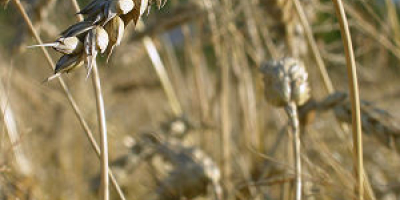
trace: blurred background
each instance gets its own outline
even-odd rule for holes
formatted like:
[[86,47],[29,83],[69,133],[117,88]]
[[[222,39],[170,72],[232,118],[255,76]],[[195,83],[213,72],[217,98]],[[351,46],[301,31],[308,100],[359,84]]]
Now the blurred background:
[[[332,2],[328,0],[170,0],[160,11],[154,7],[148,15],[143,16],[143,26],[129,24],[121,45],[115,50],[108,64],[104,55],[98,59],[107,115],[110,166],[127,199],[280,199],[294,199],[294,170],[288,119],[284,109],[272,106],[264,98],[264,83],[259,69],[264,62],[290,56],[302,61],[308,72],[308,79],[311,89],[311,99],[299,109],[301,126],[303,199],[349,199],[354,197],[354,187],[350,105],[346,96],[348,85],[345,60],[339,27]],[[57,80],[42,82],[53,73],[40,49],[28,49],[27,46],[37,44],[12,0],[9,4],[0,10],[0,105],[1,109],[0,132],[0,200],[85,199],[98,199],[99,161]],[[400,200],[400,158],[397,152],[400,148],[400,90],[399,86],[400,32],[397,1],[389,0],[345,0],[344,4],[349,21],[356,59],[362,103],[366,181],[365,199]],[[70,25],[76,22],[75,12],[70,0],[21,0],[43,42],[52,42]],[[86,70],[81,68],[63,76],[70,90],[95,137],[99,141],[95,99],[91,81],[86,79]],[[56,61],[61,55],[50,50],[52,58]],[[111,186],[112,199],[120,198]],[[91,0],[78,0],[81,8]],[[328,74],[324,79],[321,75],[325,68]],[[301,2],[297,8],[293,2]]]

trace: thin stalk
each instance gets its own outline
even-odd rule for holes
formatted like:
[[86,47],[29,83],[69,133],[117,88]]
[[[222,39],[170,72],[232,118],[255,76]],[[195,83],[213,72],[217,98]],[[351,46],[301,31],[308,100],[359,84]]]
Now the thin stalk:
[[334,92],[334,88],[331,80],[329,76],[325,65],[319,50],[312,32],[310,24],[309,24],[307,19],[303,8],[299,0],[293,0],[295,8],[305,32],[307,40],[313,54],[321,76],[324,84],[325,88],[328,92],[330,94]]
[[348,80],[349,78],[349,83],[350,96],[352,108],[352,121],[353,143],[354,165],[355,171],[354,175],[356,180],[355,192],[358,200],[363,200],[364,190],[364,182],[363,161],[362,130],[360,107],[360,100],[359,96],[357,76],[356,71],[356,66],[351,37],[349,28],[343,5],[341,0],[332,0],[335,6],[336,15],[339,20],[340,28],[346,57]]
[[[61,77],[58,77],[59,83],[65,94],[72,108],[88,139],[92,147],[95,151],[97,156],[100,158],[100,149],[93,136],[92,132],[83,116],[83,115],[75,100],[71,94],[68,87],[64,81]],[[12,1],[15,3],[18,10],[20,12],[32,35],[34,37],[38,44],[43,44],[42,40],[33,26],[32,22],[26,12],[26,11],[19,0]],[[112,182],[121,200],[125,200],[126,199],[120,187],[110,169],[109,171],[109,175]],[[54,70],[55,63],[50,56],[46,48],[40,46],[40,48],[45,56],[46,60],[51,68]]]
[[[96,104],[100,134],[100,171],[101,171],[100,175],[101,179],[100,188],[100,199],[107,200],[109,199],[109,178],[108,173],[109,175],[108,156],[108,151],[107,132],[106,119],[103,96],[102,95],[100,76],[98,70],[97,63],[95,59],[91,67],[93,68],[92,79],[94,90],[96,98]],[[76,0],[72,0],[73,8],[74,6],[75,11],[79,12],[80,8]],[[76,15],[79,22],[84,18],[80,15]]]
[[177,116],[181,116],[183,112],[180,104],[173,88],[172,84],[166,71],[163,63],[155,45],[151,38],[147,36],[143,38],[143,43],[150,58],[152,62],[158,76],[160,80],[164,90],[166,94],[172,109],[173,113]]
[[17,124],[9,101],[9,96],[6,90],[1,81],[0,82],[0,105],[1,113],[3,114],[3,118],[10,141],[15,158],[18,168],[18,172],[26,176],[31,175],[32,171],[32,167],[31,163],[25,154],[23,148],[21,144],[21,136],[17,128]]
[[[160,80],[163,88],[167,96],[170,105],[173,112],[175,116],[181,116],[183,113],[182,108],[173,87],[159,53],[153,41],[150,37],[146,36],[145,36],[142,41],[144,46],[145,46],[147,53]],[[142,30],[144,29],[144,25],[142,21],[139,21],[137,28],[138,30]]]
[[108,188],[109,184],[108,173],[109,173],[108,164],[108,150],[107,135],[106,118],[104,104],[101,87],[101,83],[96,61],[94,60],[92,68],[92,80],[94,88],[96,99],[96,105],[99,125],[100,131],[100,148],[101,154],[100,152],[101,158],[100,157],[101,182],[100,187],[101,199],[105,200],[109,200],[109,192]]
[[297,200],[301,200],[302,190],[302,179],[301,175],[302,171],[301,166],[300,145],[300,129],[298,117],[297,107],[295,103],[291,101],[285,108],[287,114],[289,119],[289,123],[292,130],[292,135],[294,152],[295,160],[295,170],[296,184],[296,188],[295,199]]

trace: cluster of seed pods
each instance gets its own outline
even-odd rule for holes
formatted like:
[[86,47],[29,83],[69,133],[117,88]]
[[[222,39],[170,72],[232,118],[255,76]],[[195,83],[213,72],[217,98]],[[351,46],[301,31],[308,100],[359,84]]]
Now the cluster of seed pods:
[[310,97],[310,88],[308,82],[308,74],[302,62],[292,58],[284,58],[277,61],[270,61],[263,64],[260,71],[264,74],[265,90],[265,96],[267,100],[272,104],[279,107],[285,106],[292,102],[299,106],[303,105]]
[[79,22],[71,26],[61,33],[59,38],[55,42],[41,45],[36,45],[33,47],[42,46],[51,47],[64,55],[56,63],[54,75],[48,78],[48,81],[81,66],[83,62],[87,68],[89,76],[93,64],[98,54],[106,54],[108,59],[116,46],[120,45],[124,32],[126,26],[131,22],[136,25],[140,18],[143,14],[150,11],[151,5],[156,4],[160,8],[165,4],[167,0],[94,0],[78,13],[84,15],[84,21]]

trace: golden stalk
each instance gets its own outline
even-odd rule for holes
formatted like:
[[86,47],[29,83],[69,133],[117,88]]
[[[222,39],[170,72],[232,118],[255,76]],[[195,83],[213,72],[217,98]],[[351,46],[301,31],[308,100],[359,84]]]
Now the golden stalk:
[[356,184],[355,188],[356,196],[358,200],[364,200],[364,186],[363,157],[362,134],[362,129],[360,107],[360,100],[359,96],[358,83],[356,71],[356,66],[351,37],[349,28],[343,4],[341,0],[332,0],[334,4],[337,17],[339,21],[340,27],[346,58],[347,68],[347,72],[349,80],[348,85],[349,83],[350,96],[352,108],[352,121],[353,143],[354,165],[355,171],[354,175],[356,180]]

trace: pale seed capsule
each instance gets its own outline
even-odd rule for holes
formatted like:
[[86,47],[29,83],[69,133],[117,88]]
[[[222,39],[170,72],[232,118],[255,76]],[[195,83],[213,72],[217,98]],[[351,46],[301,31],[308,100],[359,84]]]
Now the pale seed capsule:
[[85,51],[87,55],[93,55],[96,54],[92,51],[95,50],[96,52],[99,51],[100,53],[104,53],[106,51],[109,41],[108,34],[103,27],[99,26],[97,26],[87,34],[85,38],[85,44],[84,42]]
[[61,37],[56,42],[52,43],[45,43],[47,44],[29,46],[28,48],[37,47],[51,47],[57,51],[64,54],[77,54],[82,52],[83,48],[83,43],[76,37],[69,37],[65,38]]
[[114,18],[104,26],[104,28],[108,34],[109,38],[109,43],[107,51],[108,56],[107,60],[108,60],[113,51],[113,50],[115,47],[120,45],[124,32],[124,30],[125,26],[123,20],[119,17],[117,16]]
[[83,48],[83,43],[76,37],[68,37],[66,38],[60,38],[57,40],[58,44],[57,46],[53,47],[55,50],[65,54],[77,54],[82,52]]
[[272,104],[276,106],[285,106],[291,102],[295,102],[299,106],[304,104],[309,98],[309,86],[307,81],[308,75],[302,63],[294,59],[290,58],[285,58],[279,61],[273,61],[265,63],[261,68],[261,72],[262,72],[264,76],[265,90],[265,96],[267,100]]
[[108,46],[109,40],[108,34],[103,27],[99,26],[97,26],[96,29],[96,46],[98,50],[102,53],[104,53],[106,50]]
[[134,0],[113,0],[115,1],[111,1],[111,5],[114,6],[118,14],[126,14],[131,11],[134,7],[135,5],[133,1]]

